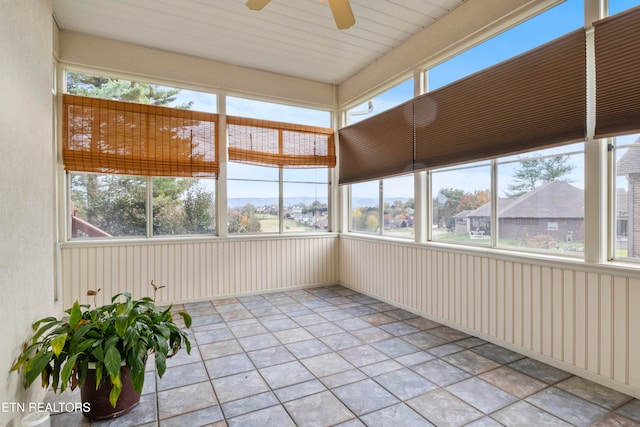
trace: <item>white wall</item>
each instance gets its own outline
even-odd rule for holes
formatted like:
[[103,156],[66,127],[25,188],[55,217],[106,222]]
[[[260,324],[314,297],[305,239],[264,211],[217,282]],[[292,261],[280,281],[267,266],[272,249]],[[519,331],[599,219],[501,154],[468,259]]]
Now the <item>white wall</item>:
[[411,311],[603,384],[640,399],[640,343],[638,329],[640,322],[640,272],[630,269],[590,266],[579,261],[546,260],[530,256],[490,253],[483,249],[448,248],[443,246],[394,242],[342,234],[340,241],[340,280],[345,286],[403,307]]
[[[42,391],[37,387],[25,393],[17,374],[8,372],[29,332],[32,321],[51,313],[53,308],[54,270],[54,186],[52,130],[52,95],[53,69],[52,6],[50,0],[1,0],[0,6],[0,146],[0,286],[3,308],[0,312],[0,335],[2,342],[0,349],[0,402],[18,402],[41,398]],[[0,411],[0,426],[17,426],[23,414]]]

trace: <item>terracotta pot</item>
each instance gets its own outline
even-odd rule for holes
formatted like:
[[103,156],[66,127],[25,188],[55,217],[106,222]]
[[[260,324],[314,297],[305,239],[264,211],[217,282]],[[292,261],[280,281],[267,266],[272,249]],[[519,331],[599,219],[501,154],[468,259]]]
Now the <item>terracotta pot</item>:
[[[101,419],[114,418],[125,414],[134,408],[139,402],[140,398],[140,394],[133,388],[130,377],[130,370],[128,366],[124,365],[121,369],[122,391],[116,403],[116,407],[113,407],[109,401],[109,395],[113,385],[107,380],[102,383],[100,387],[96,390],[95,369],[88,369],[87,376],[84,384],[81,388],[81,398],[83,406],[83,414],[90,419]],[[88,411],[84,410],[88,405]]]

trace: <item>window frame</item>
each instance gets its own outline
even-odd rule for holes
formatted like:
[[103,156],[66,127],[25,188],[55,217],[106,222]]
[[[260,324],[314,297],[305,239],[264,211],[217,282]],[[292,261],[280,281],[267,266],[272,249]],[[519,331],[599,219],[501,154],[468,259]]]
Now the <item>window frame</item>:
[[[65,179],[66,197],[65,195],[66,241],[71,242],[86,242],[88,241],[97,242],[118,240],[155,239],[201,238],[218,236],[218,215],[215,215],[214,222],[214,233],[196,233],[174,234],[154,234],[153,230],[154,226],[153,222],[154,218],[153,211],[153,179],[158,178],[181,179],[185,177],[166,177],[131,175],[120,175],[125,176],[145,178],[145,235],[139,235],[120,236],[102,237],[73,237],[72,216],[70,211],[70,207],[72,203],[72,174],[92,175],[101,176],[118,176],[114,174],[104,174],[89,172],[65,171],[64,175]],[[209,180],[213,181],[214,195],[213,209],[217,211],[218,178],[194,178],[201,180]]]
[[[349,184],[348,211],[348,232],[350,233],[374,236],[378,236],[402,240],[403,241],[415,241],[416,236],[415,227],[415,221],[417,220],[415,208],[416,199],[415,188],[413,198],[409,198],[414,200],[414,232],[407,237],[395,235],[392,233],[385,233],[384,219],[386,210],[385,209],[384,181],[389,179],[404,178],[410,178],[413,186],[415,181],[414,173],[409,173],[380,179],[364,181],[357,183]],[[376,232],[370,232],[359,230],[354,230],[353,225],[353,210],[359,207],[353,205],[353,193],[351,189],[353,185],[369,183],[377,183],[377,202],[378,228]]]
[[[229,223],[227,219],[226,229],[229,236],[238,236],[285,235],[289,236],[296,235],[302,236],[312,234],[321,234],[333,231],[333,225],[331,219],[332,202],[331,193],[332,168],[307,168],[309,169],[326,170],[327,178],[327,182],[313,181],[301,181],[285,180],[285,169],[279,168],[270,168],[265,166],[253,165],[255,166],[278,171],[278,179],[271,179],[227,178],[227,183],[231,181],[242,182],[261,182],[277,184],[278,188],[278,232],[264,232],[266,231],[239,233],[228,231]],[[328,211],[327,218],[328,222],[328,226],[326,230],[297,232],[287,232],[284,223],[285,219],[284,215],[285,201],[284,187],[286,183],[303,184],[313,184],[326,186],[327,195],[326,193]],[[245,166],[252,166],[244,163],[229,161],[228,164],[235,163]],[[227,205],[229,200],[229,195],[227,190]],[[230,209],[227,206],[227,216]]]
[[[237,238],[243,234],[229,234],[226,226],[228,222],[227,195],[226,189],[228,180],[226,167],[230,162],[227,156],[226,131],[226,108],[228,96],[252,102],[279,104],[284,108],[290,107],[301,111],[308,110],[317,112],[316,117],[311,115],[311,121],[319,120],[320,115],[328,115],[327,119],[329,123],[335,123],[335,111],[331,109],[323,109],[301,103],[284,103],[280,100],[255,97],[246,97],[246,94],[235,94],[217,91],[207,87],[199,87],[195,85],[179,86],[172,82],[161,81],[146,75],[144,78],[100,69],[68,66],[60,66],[61,86],[65,89],[58,94],[58,108],[60,108],[62,95],[68,93],[66,86],[68,73],[72,73],[123,80],[156,86],[166,89],[176,89],[190,93],[199,93],[215,96],[216,113],[220,118],[218,123],[220,138],[216,153],[219,163],[224,166],[215,178],[197,178],[201,179],[213,179],[215,219],[215,232],[204,234],[171,234],[153,235],[153,179],[158,177],[139,176],[145,179],[147,194],[145,202],[146,234],[138,236],[121,236],[90,238],[80,238],[72,237],[71,216],[71,173],[88,173],[79,171],[65,171],[59,157],[60,183],[64,189],[60,195],[60,215],[64,220],[60,220],[60,231],[61,241],[78,243],[83,242],[95,243],[122,240],[176,240],[226,237]],[[335,168],[326,168],[327,172],[326,182],[299,182],[303,184],[319,184],[326,185],[327,191],[326,197],[328,210],[326,219],[328,224],[327,228],[320,231],[306,232],[302,233],[286,232],[283,225],[284,186],[282,169],[279,174],[278,184],[279,192],[279,235],[307,235],[334,231],[336,227],[336,215],[333,211],[336,197],[334,184]],[[290,123],[283,120],[284,124],[306,127],[320,127],[317,122],[306,126],[297,119]],[[252,236],[259,236],[265,233],[251,233]],[[57,131],[61,135],[61,125]],[[162,176],[158,178],[175,178]],[[266,233],[272,236],[276,233]],[[297,118],[297,113],[293,114]]]
[[[619,145],[616,137],[607,138],[601,140],[607,147],[608,184],[607,188],[609,201],[608,205],[607,218],[607,261],[614,263],[621,263],[636,266],[640,266],[640,257],[620,256],[617,255],[617,246],[616,242],[618,235],[618,219],[617,214],[618,210],[617,189],[617,174],[618,170],[617,165],[618,160],[617,155],[618,149],[640,148],[640,133],[635,134],[629,134],[619,135],[619,137],[630,137],[636,140],[630,143],[626,142]],[[627,222],[626,231],[627,240],[629,237],[629,226]],[[627,212],[627,221],[632,218],[631,212]],[[627,187],[627,194],[629,192]]]

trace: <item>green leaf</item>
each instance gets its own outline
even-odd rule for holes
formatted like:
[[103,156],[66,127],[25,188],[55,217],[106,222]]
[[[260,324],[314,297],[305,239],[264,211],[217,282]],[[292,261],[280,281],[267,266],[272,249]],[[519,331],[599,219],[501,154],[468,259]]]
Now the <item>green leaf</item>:
[[129,325],[129,316],[127,315],[119,315],[116,317],[115,324],[115,329],[117,334],[122,338],[124,337],[126,332]]
[[166,325],[162,324],[158,324],[155,329],[158,334],[166,339],[168,339],[170,335],[170,333],[169,329]]
[[75,349],[79,344],[84,342],[83,340],[86,334],[90,332],[93,326],[89,323],[83,323],[76,328],[73,332],[71,336],[69,347],[72,353],[79,352]]
[[40,325],[41,324],[45,322],[49,323],[54,322],[58,322],[58,319],[54,317],[48,317],[41,319],[33,323],[32,327],[34,331],[38,329]]
[[[54,366],[52,374],[51,372],[52,380],[52,387],[56,393],[60,382],[60,374],[62,362],[63,361],[59,359],[55,359],[54,362]],[[63,391],[66,384],[62,384],[62,390],[60,391]]]
[[46,367],[49,363],[53,357],[53,353],[43,348],[41,351],[37,353],[33,359],[29,360],[25,366],[25,386],[27,387],[31,385],[35,379],[39,377],[41,373]]
[[142,369],[138,370],[137,374],[133,376],[133,369],[132,372],[131,380],[133,388],[139,393],[141,393],[144,385],[145,375],[145,371],[143,367]]
[[68,383],[71,377],[76,360],[79,354],[74,354],[69,357],[63,367],[60,374],[63,387]]
[[[77,385],[81,386],[84,385],[86,378],[88,370],[88,365],[89,363],[86,358],[82,358],[76,361],[78,380],[76,384],[72,383],[72,391]],[[97,374],[97,369],[96,372]]]
[[74,350],[73,352],[76,353],[80,353],[84,352],[94,345],[96,342],[96,340],[91,338],[81,342]]
[[166,359],[165,354],[167,353],[162,353],[156,352],[155,354],[155,358],[156,370],[159,377],[163,376],[166,370]]
[[92,353],[93,357],[95,357],[96,360],[100,362],[104,362],[104,354],[103,349],[101,346],[97,346]]
[[104,364],[102,363],[96,363],[95,370],[96,370],[95,377],[96,386],[96,390],[99,388],[102,383],[102,381],[104,374]]
[[69,334],[65,333],[60,335],[51,340],[51,344],[52,350],[56,357],[59,357],[63,350],[67,339],[68,335]]
[[119,377],[114,383],[114,379],[112,377],[112,382],[113,386],[109,395],[109,401],[111,405],[115,408],[120,394],[121,394],[122,388],[121,382],[119,381]]
[[118,350],[114,346],[110,346],[105,353],[104,364],[108,374],[112,378],[119,377],[121,364],[122,363],[121,356]]
[[182,312],[182,311],[178,313],[182,316],[183,320],[184,318],[185,325],[187,328],[191,327],[192,321],[192,317],[186,312]]
[[124,343],[124,347],[127,353],[128,353],[131,348],[137,343],[138,343],[140,339],[140,335],[138,331],[135,327],[130,327],[132,328],[128,328],[125,334],[123,342]]
[[192,353],[191,352],[191,344],[188,338],[186,337],[184,337],[184,341],[186,345],[186,349],[188,354]]
[[69,325],[72,329],[76,327],[77,323],[81,320],[82,316],[80,305],[78,301],[76,301],[73,305],[70,311],[70,316]]
[[[34,343],[46,332],[53,328],[54,326],[58,326],[62,323],[60,321],[54,318],[46,318],[33,324],[34,330],[38,329],[33,336],[31,342]],[[38,328],[42,322],[46,322],[42,327]]]

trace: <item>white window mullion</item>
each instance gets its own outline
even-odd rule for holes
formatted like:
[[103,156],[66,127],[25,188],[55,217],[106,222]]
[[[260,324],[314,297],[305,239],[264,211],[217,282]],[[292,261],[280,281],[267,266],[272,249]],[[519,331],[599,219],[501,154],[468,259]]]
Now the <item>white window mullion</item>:
[[383,235],[384,223],[384,187],[383,180],[379,180],[379,217],[378,224],[379,230],[377,234],[382,235]]
[[153,181],[152,177],[147,176],[146,179],[146,188],[147,192],[146,209],[146,237],[153,237]]
[[227,199],[228,195],[227,175],[228,155],[228,147],[226,123],[226,93],[220,92],[217,96],[217,108],[219,116],[218,127],[218,144],[216,147],[219,164],[219,170],[215,194],[216,216],[216,230],[219,237],[228,237],[228,203]]
[[585,144],[584,166],[585,172],[585,230],[590,230],[585,235],[585,248],[584,259],[590,263],[601,263],[606,261],[608,252],[607,219],[609,208],[607,176],[607,152],[606,141],[594,139],[595,129],[595,50],[594,31],[591,23],[606,16],[607,4],[606,0],[585,0],[586,55],[587,68],[586,72],[587,78],[587,136]]
[[499,202],[498,181],[498,175],[497,160],[493,159],[491,162],[490,175],[491,173],[491,206],[490,225],[491,247],[495,248],[498,245],[499,233],[498,202]]
[[283,168],[279,168],[279,200],[278,207],[279,229],[279,234],[283,234],[284,230],[284,190],[283,176],[284,178]]

